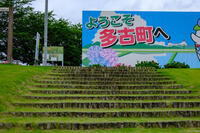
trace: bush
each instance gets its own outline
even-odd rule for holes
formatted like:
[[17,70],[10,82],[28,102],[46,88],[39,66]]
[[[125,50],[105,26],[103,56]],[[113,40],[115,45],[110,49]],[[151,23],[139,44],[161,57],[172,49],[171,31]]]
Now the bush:
[[175,62],[174,60],[174,62],[166,64],[165,66],[164,64],[164,68],[189,68],[191,67],[187,64],[179,62]]
[[139,67],[155,67],[153,68],[159,69],[160,68],[159,63],[152,61],[142,61],[140,62],[136,62],[138,63],[134,66]]
[[90,67],[101,67],[101,65],[99,64],[94,64],[92,65],[88,66]]
[[115,66],[116,67],[131,67],[131,65],[127,65],[123,63],[120,63]]

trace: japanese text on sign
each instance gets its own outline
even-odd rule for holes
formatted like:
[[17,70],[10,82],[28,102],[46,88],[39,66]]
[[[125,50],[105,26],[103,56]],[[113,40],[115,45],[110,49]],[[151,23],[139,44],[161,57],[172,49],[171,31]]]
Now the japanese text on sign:
[[[98,28],[99,26],[103,29],[100,33],[101,47],[109,47],[116,44],[118,41],[120,45],[134,45],[137,43],[141,43],[152,44],[154,41],[154,37],[159,37],[160,33],[165,39],[169,40],[170,38],[170,36],[160,27],[155,28],[155,29],[151,26],[131,28],[130,27],[134,25],[134,19],[132,15],[130,14],[126,14],[122,16],[110,16],[110,18],[109,18],[106,16],[101,16],[97,19],[90,16],[89,18],[89,22],[85,25],[87,29],[91,30],[94,28]],[[115,29],[115,27],[121,27],[125,24],[127,26],[122,29]],[[111,29],[107,29],[110,25],[114,28]],[[128,27],[129,25],[129,29]]]

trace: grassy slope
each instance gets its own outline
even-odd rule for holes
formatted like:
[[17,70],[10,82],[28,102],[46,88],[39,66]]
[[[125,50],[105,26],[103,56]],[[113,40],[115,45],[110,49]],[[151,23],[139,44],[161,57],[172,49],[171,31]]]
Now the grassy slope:
[[161,70],[157,70],[159,71],[170,76],[172,79],[176,81],[180,84],[184,85],[187,89],[191,89],[191,90],[200,92],[200,69],[159,69]]
[[33,76],[37,75],[41,75],[45,73],[49,70],[50,70],[50,67],[43,67],[27,66],[9,65],[1,64],[0,67],[0,106],[0,112],[7,110],[8,106],[10,108],[12,107],[8,104],[11,103],[15,98],[15,96],[18,96],[26,92],[27,91],[27,87],[26,86],[33,77]]
[[[8,103],[12,101],[17,97],[13,97],[15,96],[23,94],[27,92],[27,88],[25,86],[31,78],[35,75],[41,75],[46,72],[51,68],[47,67],[28,67],[22,66],[4,65],[0,65],[0,111],[2,111],[7,110],[8,104]],[[157,70],[162,72],[165,74],[169,74],[171,78],[177,81],[181,84],[185,85],[188,89],[192,89],[196,91],[200,91],[200,69],[160,69],[162,70]],[[175,129],[171,128],[167,129],[152,129],[134,128],[130,128],[128,129],[117,129],[101,130],[79,131],[68,131],[66,132],[73,133],[71,132],[78,133],[84,133],[82,132],[91,133],[108,133],[106,132],[113,133],[133,133],[131,132],[138,133],[161,133],[159,132],[168,133],[187,133],[200,132],[200,129]],[[10,130],[0,130],[0,132],[13,133],[19,133],[17,132],[24,133],[63,133],[67,131],[63,130],[59,130],[43,131],[40,130],[26,131],[22,129],[12,129]]]

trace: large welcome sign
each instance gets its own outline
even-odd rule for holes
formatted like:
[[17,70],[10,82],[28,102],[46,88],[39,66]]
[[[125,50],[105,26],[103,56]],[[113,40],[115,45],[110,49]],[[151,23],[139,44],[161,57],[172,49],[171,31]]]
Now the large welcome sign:
[[156,61],[162,66],[168,63],[175,61],[184,62],[190,65],[191,68],[200,68],[200,12],[148,12],[136,11],[138,12],[130,11],[83,11],[83,29],[82,48],[83,46],[82,55],[82,66],[89,66],[95,64],[99,64],[103,66],[116,66],[120,64],[135,66],[136,62],[147,61]]

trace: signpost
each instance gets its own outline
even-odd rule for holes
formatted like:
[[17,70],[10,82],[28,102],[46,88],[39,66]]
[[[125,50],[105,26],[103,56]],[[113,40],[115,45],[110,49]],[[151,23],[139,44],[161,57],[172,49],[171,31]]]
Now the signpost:
[[9,8],[5,7],[0,8],[0,12],[9,12],[9,17],[8,21],[9,19],[8,30],[8,39],[7,54],[7,59],[8,63],[12,63],[13,57],[13,11],[14,9],[12,5],[10,5]]

